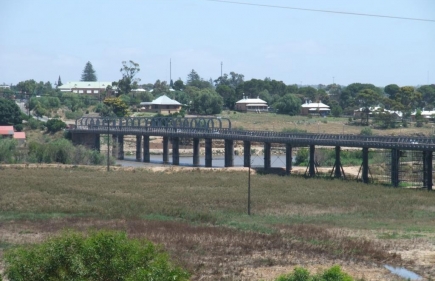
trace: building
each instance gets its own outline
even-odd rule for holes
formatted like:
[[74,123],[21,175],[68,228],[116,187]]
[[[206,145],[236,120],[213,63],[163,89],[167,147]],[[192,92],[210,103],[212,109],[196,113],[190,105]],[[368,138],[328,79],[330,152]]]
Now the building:
[[62,92],[71,92],[80,94],[97,95],[101,94],[102,93],[106,90],[107,86],[111,86],[113,82],[105,82],[99,81],[93,82],[82,81],[78,82],[68,82],[57,88]]
[[320,101],[316,103],[314,103],[310,101],[307,100],[301,107],[301,115],[317,115],[324,116],[329,115],[330,111],[330,107],[328,105],[324,104]]
[[151,102],[141,102],[140,105],[141,111],[146,112],[150,112],[164,114],[171,114],[180,112],[181,108],[182,108],[182,104],[175,100],[171,99],[165,95],[162,95],[156,99]]
[[243,96],[242,100],[237,101],[235,105],[235,110],[243,112],[267,112],[268,110],[268,106],[266,101],[262,100],[257,97],[256,99],[248,98],[247,96]]
[[[369,116],[372,117],[374,113],[375,114],[385,114],[387,113],[392,115],[397,120],[401,120],[402,116],[403,115],[401,111],[395,111],[384,109],[380,107],[376,106],[377,107],[369,107]],[[364,107],[354,110],[354,118],[361,118],[363,115],[366,109],[367,108]]]
[[12,138],[17,140],[19,144],[24,144],[26,139],[26,135],[25,132],[15,132],[13,126],[0,126],[0,137],[11,138]]
[[[435,118],[435,111],[427,111],[423,110],[422,112],[421,110],[421,116],[426,120],[428,120],[433,121]],[[413,112],[412,114],[411,112],[411,120],[414,121],[415,121],[415,117],[417,112]]]

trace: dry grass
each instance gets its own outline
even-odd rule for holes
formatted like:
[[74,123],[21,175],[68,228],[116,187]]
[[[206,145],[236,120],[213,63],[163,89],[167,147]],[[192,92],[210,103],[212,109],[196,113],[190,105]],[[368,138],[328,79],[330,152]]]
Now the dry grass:
[[[346,134],[360,134],[362,127],[360,126],[349,125],[348,118],[341,118],[329,117],[325,118],[315,117],[310,118],[305,116],[292,116],[269,113],[264,114],[250,113],[230,112],[226,111],[221,114],[222,117],[228,118],[231,120],[233,128],[242,128],[246,130],[264,130],[277,131],[279,132],[285,129],[289,130],[296,129],[312,133],[342,134],[343,132]],[[400,128],[384,130],[372,129],[374,135],[418,135],[422,134],[429,137],[433,132],[432,124],[425,124],[420,129],[412,124],[407,128]]]
[[[433,208],[435,193],[425,191],[387,188],[344,181],[335,181],[266,175],[252,175],[252,216],[246,216],[247,182],[246,172],[192,170],[188,172],[177,172],[173,169],[157,172],[141,169],[122,169],[108,173],[90,169],[76,168],[25,169],[3,168],[0,172],[0,245],[12,245],[17,243],[37,241],[65,227],[70,227],[85,230],[90,227],[101,228],[124,229],[131,235],[145,236],[156,242],[164,244],[174,258],[193,273],[193,280],[258,280],[266,277],[254,275],[261,268],[282,267],[288,270],[295,265],[305,265],[339,263],[354,268],[368,264],[411,262],[407,260],[401,261],[392,245],[401,238],[385,239],[390,233],[398,233],[404,241],[418,237],[433,239],[435,212]],[[385,234],[382,239],[350,234],[370,231]],[[421,272],[435,273],[423,265],[416,264]]]

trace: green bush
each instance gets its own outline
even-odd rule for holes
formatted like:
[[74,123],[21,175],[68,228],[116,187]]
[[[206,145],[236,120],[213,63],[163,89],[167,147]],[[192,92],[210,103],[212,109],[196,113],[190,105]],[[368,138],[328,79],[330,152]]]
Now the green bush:
[[322,273],[315,275],[310,275],[309,271],[305,269],[300,267],[296,267],[292,273],[278,277],[275,281],[354,281],[354,279],[346,273],[342,272],[340,266],[336,265],[327,270]]
[[29,118],[28,123],[27,123],[29,127],[33,130],[35,130],[40,127],[41,122],[36,119],[32,118]]
[[296,154],[295,161],[295,165],[302,165],[302,164],[306,165],[308,163],[309,153],[308,149],[306,148],[299,148]]
[[366,127],[361,130],[360,135],[365,136],[372,136],[373,134],[372,129],[370,127]]
[[46,122],[46,127],[48,132],[54,133],[66,128],[66,123],[59,119],[51,119]]
[[5,252],[5,275],[10,281],[77,280],[101,280],[112,281],[155,280],[188,280],[189,274],[182,269],[171,264],[166,254],[157,246],[146,240],[128,239],[126,234],[122,232],[100,231],[86,235],[74,232],[67,232],[60,236],[51,239],[41,244],[30,246],[22,246]]

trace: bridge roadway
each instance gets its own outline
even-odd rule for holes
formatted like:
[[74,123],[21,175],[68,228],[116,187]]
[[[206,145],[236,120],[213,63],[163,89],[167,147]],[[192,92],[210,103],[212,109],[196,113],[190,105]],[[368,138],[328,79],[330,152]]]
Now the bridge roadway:
[[[113,148],[112,153],[119,159],[123,159],[123,135],[136,135],[136,161],[142,161],[141,152],[143,143],[143,162],[149,162],[149,136],[163,136],[163,161],[168,162],[169,141],[172,142],[173,165],[179,165],[179,138],[193,138],[193,165],[199,165],[199,139],[205,139],[205,159],[206,167],[212,167],[212,139],[225,140],[225,166],[229,167],[233,166],[234,156],[234,141],[244,141],[244,166],[248,167],[250,163],[251,142],[264,142],[264,169],[270,169],[270,153],[271,143],[281,143],[286,145],[286,173],[291,174],[292,147],[309,146],[310,150],[309,166],[307,170],[309,176],[314,176],[316,172],[316,164],[314,160],[315,146],[330,146],[335,147],[336,157],[333,169],[334,177],[341,178],[344,174],[340,159],[340,153],[341,147],[358,147],[362,149],[363,156],[361,178],[364,183],[369,183],[369,173],[368,152],[370,148],[391,150],[391,182],[393,186],[398,186],[401,181],[399,170],[401,151],[409,150],[422,151],[423,174],[422,185],[428,189],[432,189],[433,155],[435,148],[435,139],[424,137],[396,136],[373,136],[325,134],[309,134],[246,130],[239,130],[231,129],[231,122],[227,128],[222,128],[222,121],[218,126],[212,125],[195,127],[192,122],[179,125],[172,123],[126,125],[126,122],[112,122],[109,126],[102,121],[96,122],[76,122],[75,126],[69,129],[73,137],[73,144],[84,144],[99,150],[100,145],[99,140],[101,134],[112,135],[116,143],[117,153]],[[208,122],[202,122],[203,125]]]

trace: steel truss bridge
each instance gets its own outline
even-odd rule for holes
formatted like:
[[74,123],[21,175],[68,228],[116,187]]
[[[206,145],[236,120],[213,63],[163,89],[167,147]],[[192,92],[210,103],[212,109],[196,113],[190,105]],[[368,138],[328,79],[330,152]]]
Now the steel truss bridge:
[[[340,159],[341,147],[362,148],[363,157],[361,181],[369,183],[368,149],[386,149],[391,150],[391,181],[394,186],[398,186],[400,182],[399,175],[399,163],[402,151],[422,151],[423,186],[432,190],[432,160],[435,149],[435,139],[424,137],[396,136],[372,136],[325,134],[312,134],[290,133],[267,131],[241,130],[231,129],[231,120],[224,118],[212,118],[206,117],[188,118],[155,117],[109,118],[101,118],[89,117],[76,120],[75,126],[69,129],[72,134],[73,144],[83,144],[99,150],[100,145],[99,138],[101,134],[113,135],[117,144],[117,151],[113,150],[114,156],[122,160],[124,156],[123,147],[123,136],[128,135],[136,135],[136,161],[149,162],[149,136],[163,136],[163,162],[168,162],[169,148],[169,138],[172,143],[172,153],[173,159],[172,164],[179,165],[179,138],[193,138],[193,162],[195,166],[199,165],[199,139],[205,139],[205,167],[212,167],[212,139],[225,140],[225,167],[233,166],[234,158],[234,141],[244,141],[244,166],[248,167],[250,163],[250,150],[251,142],[259,142],[264,143],[264,169],[270,169],[270,153],[271,143],[286,144],[286,173],[291,174],[292,147],[310,146],[310,158],[307,170],[309,176],[314,176],[316,172],[316,164],[314,160],[315,146],[326,146],[335,147],[336,157],[333,172],[335,177],[343,177],[344,173]],[[143,149],[143,158],[141,153]]]

